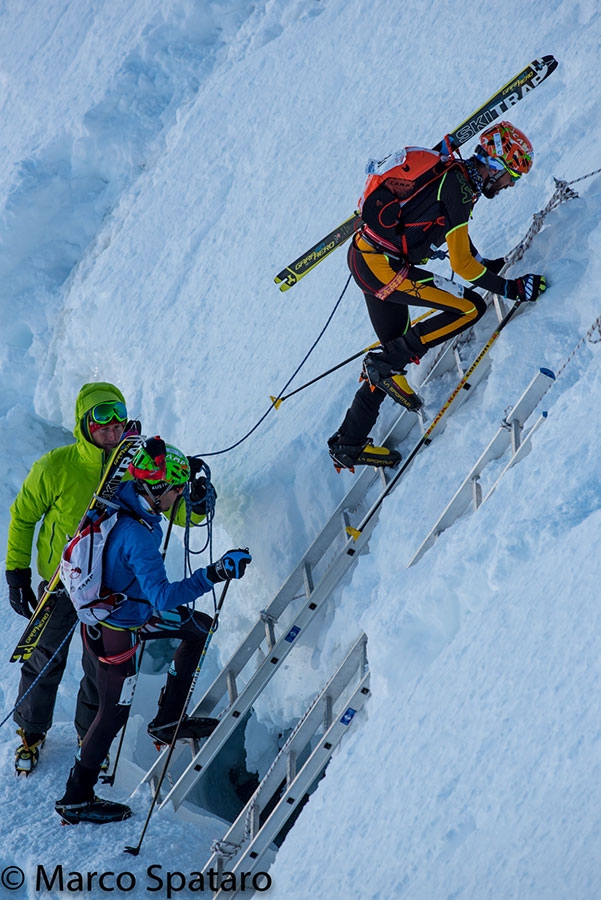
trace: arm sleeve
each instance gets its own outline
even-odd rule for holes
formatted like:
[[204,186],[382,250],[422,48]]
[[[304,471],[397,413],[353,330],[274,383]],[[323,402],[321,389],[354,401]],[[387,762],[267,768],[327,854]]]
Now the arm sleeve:
[[445,209],[445,237],[449,252],[449,261],[454,272],[462,278],[477,286],[505,297],[507,292],[507,281],[489,270],[477,258],[477,252],[469,237],[468,224],[473,204],[473,192],[462,172],[448,172],[442,181],[439,191],[439,199]]
[[129,527],[122,532],[124,562],[135,577],[141,589],[141,599],[145,599],[157,610],[173,609],[179,605],[192,603],[200,596],[210,591],[213,586],[206,576],[204,568],[199,569],[189,577],[180,581],[169,582],[163,560],[152,535],[135,522],[131,522]]
[[8,542],[6,558],[6,570],[28,568],[31,564],[33,543],[36,525],[50,509],[53,501],[49,487],[50,480],[47,476],[45,458],[43,457],[34,463],[10,509],[11,518],[8,530]]

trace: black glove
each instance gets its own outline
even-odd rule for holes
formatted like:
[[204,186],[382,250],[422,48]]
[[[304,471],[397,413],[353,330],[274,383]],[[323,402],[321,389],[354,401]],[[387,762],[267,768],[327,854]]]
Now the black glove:
[[206,476],[202,475],[196,478],[191,484],[190,489],[190,497],[192,505],[192,511],[198,515],[206,515],[214,511],[217,494],[212,482],[207,482]]
[[6,570],[6,580],[9,586],[9,601],[11,606],[16,613],[28,619],[30,619],[37,606],[37,598],[31,586],[31,579],[32,577],[31,568],[24,569]]
[[217,493],[212,483],[207,481],[206,475],[199,474],[203,469],[204,464],[200,458],[188,456],[188,460],[190,467],[190,498],[192,505],[192,511],[198,515],[206,515],[214,510],[217,497]]
[[505,264],[505,258],[503,257],[493,259],[482,259],[482,263],[487,269],[495,274],[499,274],[499,273]]
[[218,560],[206,567],[206,577],[214,584],[224,581],[234,579],[239,579],[244,575],[246,566],[253,560],[247,549],[237,549],[229,551]]
[[532,274],[528,274],[514,280],[507,281],[507,296],[511,299],[523,301],[535,301],[547,288],[546,280],[543,275]]

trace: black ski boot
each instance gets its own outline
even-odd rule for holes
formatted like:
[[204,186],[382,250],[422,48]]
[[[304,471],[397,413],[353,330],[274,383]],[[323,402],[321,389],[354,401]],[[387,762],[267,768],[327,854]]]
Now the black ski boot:
[[21,738],[21,743],[15,753],[15,771],[17,775],[26,777],[30,775],[38,765],[40,751],[44,744],[46,735],[43,733],[30,733],[19,727],[16,732]]
[[402,458],[400,453],[390,448],[375,446],[369,437],[365,443],[356,445],[345,443],[343,438],[338,432],[328,440],[329,453],[338,472],[342,469],[348,469],[353,473],[355,465],[364,465],[389,468],[396,466]]
[[[218,719],[207,717],[192,717],[184,716],[177,733],[177,739],[188,739],[199,740],[209,736],[215,729],[219,723]],[[172,721],[157,725],[154,719],[149,725],[147,730],[149,735],[157,744],[164,745],[168,745],[172,742],[177,725],[177,721]]]
[[[174,736],[181,713],[187,698],[189,687],[175,676],[168,674],[166,683],[160,694],[158,710],[156,716],[149,724],[147,730],[149,735],[155,742],[157,746],[171,744]],[[219,723],[218,719],[203,717],[192,717],[184,715],[177,733],[177,739],[186,739],[199,740],[209,736]]]
[[101,799],[94,794],[94,787],[98,778],[98,772],[84,767],[76,760],[69,776],[64,796],[55,803],[55,809],[65,824],[77,824],[81,822],[89,822],[95,824],[103,824],[125,820],[132,815],[132,811],[127,805]]

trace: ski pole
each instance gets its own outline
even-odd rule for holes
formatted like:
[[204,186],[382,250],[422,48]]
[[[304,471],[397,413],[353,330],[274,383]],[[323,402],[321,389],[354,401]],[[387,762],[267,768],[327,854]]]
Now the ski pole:
[[[313,384],[371,350],[381,347],[381,343],[377,342],[363,349],[299,387],[285,395],[277,396],[279,397],[270,396],[272,403],[277,410],[283,401],[303,390]],[[411,327],[425,318],[433,314],[434,309],[427,311],[411,321]]]
[[369,351],[381,346],[380,342],[376,342],[351,356],[289,393],[278,397],[270,396],[272,402],[277,410],[283,401],[294,395],[320,380],[333,372],[349,363]]
[[181,725],[187,713],[188,706],[195,688],[198,677],[203,665],[210,642],[217,628],[219,616],[230,584],[229,579],[225,584],[219,600],[217,604],[211,625],[197,666],[194,673],[187,697],[175,729],[173,737],[166,753],[165,763],[161,772],[140,838],[136,847],[126,846],[124,851],[135,856],[139,854],[151,817],[160,794],[160,790],[173,754]]
[[[381,507],[384,500],[393,490],[423,446],[427,446],[431,442],[432,434],[462,389],[469,389],[469,379],[498,338],[501,333],[523,302],[518,298],[500,322],[447,399],[404,461],[402,465],[395,473],[361,522],[358,528],[347,526],[346,531],[355,542],[359,539],[368,524]],[[351,544],[345,552],[351,556],[355,554],[356,550]]]
[[[136,681],[128,708],[127,718],[122,728],[112,773],[109,775],[102,775],[100,778],[101,782],[110,786],[114,785],[116,774],[124,740],[125,734],[129,719],[137,685],[137,679]],[[163,561],[165,559],[173,526],[178,507],[179,507],[181,498],[178,498],[171,508],[168,526],[161,554]],[[142,644],[137,670],[139,676],[146,646],[145,641]]]

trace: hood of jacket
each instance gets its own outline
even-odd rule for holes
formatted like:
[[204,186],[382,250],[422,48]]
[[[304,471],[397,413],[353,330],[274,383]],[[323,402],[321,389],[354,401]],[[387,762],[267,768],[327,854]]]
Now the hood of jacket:
[[88,438],[83,427],[85,416],[93,407],[100,403],[120,401],[125,403],[125,399],[121,391],[113,384],[105,382],[84,383],[78,394],[75,405],[75,426],[73,432],[80,449],[85,453],[88,448],[93,448],[93,458],[97,457],[99,450]]

